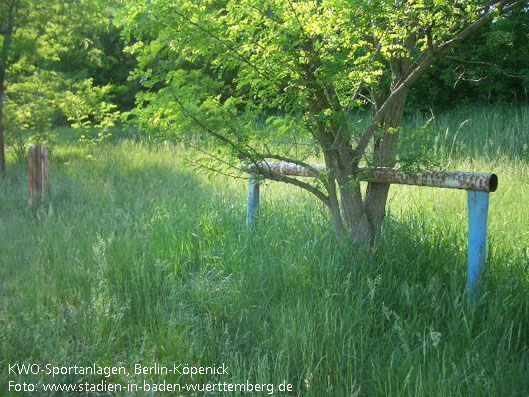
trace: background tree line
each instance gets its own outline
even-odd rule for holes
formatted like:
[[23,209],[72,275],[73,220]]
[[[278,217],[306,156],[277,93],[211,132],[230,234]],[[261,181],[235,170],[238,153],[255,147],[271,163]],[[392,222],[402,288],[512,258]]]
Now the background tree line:
[[[126,45],[120,23],[123,18],[123,5],[119,2],[72,0],[54,0],[43,2],[35,0],[0,0],[0,138],[14,155],[23,159],[28,141],[47,140],[55,127],[66,125],[81,128],[93,124],[107,127],[117,120],[114,112],[123,112],[133,108],[144,77],[133,73],[138,63],[131,51],[124,51]],[[485,27],[431,67],[410,91],[407,111],[440,109],[467,103],[496,103],[527,104],[529,85],[529,12],[527,7],[515,10],[510,17]],[[186,69],[201,68],[203,60],[197,58],[193,64],[183,62],[174,67]],[[2,157],[0,166],[5,169],[5,161]]]
[[417,86],[412,90],[410,107],[420,109],[427,107],[444,108],[465,103],[475,103],[482,104],[493,103],[526,104],[528,99],[529,83],[529,8],[520,8],[513,11],[511,16],[485,27],[454,50],[452,54],[438,61],[421,79]]
[[118,110],[130,109],[133,105],[138,83],[128,80],[129,73],[135,66],[134,58],[123,51],[124,46],[118,25],[118,6],[109,1],[63,0],[40,1],[36,0],[0,0],[0,167],[5,170],[4,145],[19,159],[24,158],[27,141],[48,141],[55,127],[67,125],[86,130],[87,125],[98,125],[104,129],[110,127],[116,119]]

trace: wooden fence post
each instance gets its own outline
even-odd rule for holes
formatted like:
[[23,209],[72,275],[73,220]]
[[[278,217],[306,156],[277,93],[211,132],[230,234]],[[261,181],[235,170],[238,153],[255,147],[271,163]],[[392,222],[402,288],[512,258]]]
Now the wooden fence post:
[[37,143],[29,148],[28,157],[28,167],[29,193],[30,203],[35,206],[39,205],[49,199],[50,193],[49,166],[49,151],[47,147]]

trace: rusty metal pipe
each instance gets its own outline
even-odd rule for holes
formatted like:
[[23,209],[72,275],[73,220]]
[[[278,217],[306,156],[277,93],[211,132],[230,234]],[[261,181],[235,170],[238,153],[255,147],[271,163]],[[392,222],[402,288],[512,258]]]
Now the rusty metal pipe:
[[[316,177],[318,175],[310,169],[296,164],[282,161],[276,162],[268,162],[263,161],[255,163],[242,165],[242,170],[249,173],[265,174],[269,173],[289,176],[308,177]],[[310,164],[311,168],[321,173],[326,171],[326,165],[318,165]]]
[[[422,186],[469,190],[487,192],[495,192],[498,186],[498,178],[496,174],[491,174],[463,172],[428,171],[416,172],[406,172],[388,168],[360,168],[357,175],[359,180],[381,183],[398,184]],[[254,164],[242,166],[243,171],[260,174],[270,173],[284,175],[304,177],[315,177],[318,175],[313,171],[321,172],[325,172],[327,168],[323,165],[310,165],[313,170],[296,164],[285,162],[263,162],[265,161]]]
[[494,174],[489,174],[465,172],[424,171],[416,173],[407,173],[388,168],[377,168],[375,169],[363,169],[359,170],[360,179],[363,180],[384,183],[424,186],[443,188],[460,189],[487,192],[492,192],[496,191],[498,184],[498,177]]

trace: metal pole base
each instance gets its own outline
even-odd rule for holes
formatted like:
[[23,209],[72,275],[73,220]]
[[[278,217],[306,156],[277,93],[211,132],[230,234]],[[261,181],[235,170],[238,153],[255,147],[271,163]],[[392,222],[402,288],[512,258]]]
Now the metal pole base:
[[485,192],[468,190],[468,279],[467,284],[468,302],[473,303],[477,301],[479,294],[480,286],[486,270],[486,250],[487,222],[489,203],[489,193]]
[[258,212],[260,197],[259,199],[260,191],[260,185],[259,178],[255,174],[251,173],[250,178],[248,194],[248,207],[246,219],[246,227],[249,228],[253,225],[257,223],[258,217]]

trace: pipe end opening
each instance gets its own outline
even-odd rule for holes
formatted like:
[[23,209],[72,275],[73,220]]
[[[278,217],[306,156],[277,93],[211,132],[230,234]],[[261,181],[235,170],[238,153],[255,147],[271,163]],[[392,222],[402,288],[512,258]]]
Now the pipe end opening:
[[498,184],[498,178],[496,174],[491,174],[489,180],[489,190],[490,192],[494,192],[497,190]]

